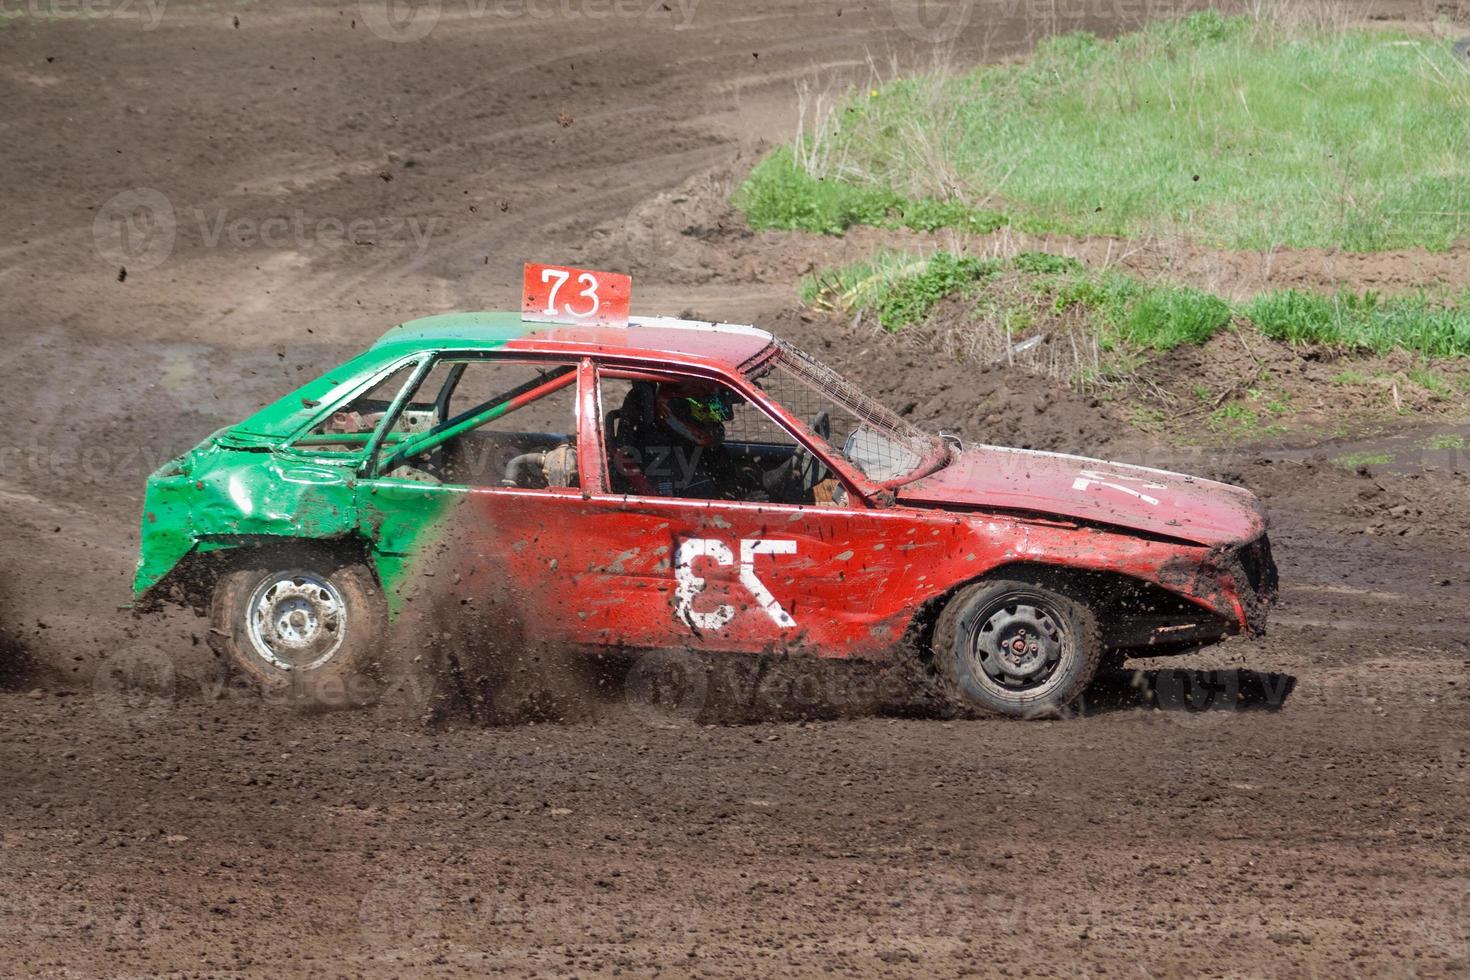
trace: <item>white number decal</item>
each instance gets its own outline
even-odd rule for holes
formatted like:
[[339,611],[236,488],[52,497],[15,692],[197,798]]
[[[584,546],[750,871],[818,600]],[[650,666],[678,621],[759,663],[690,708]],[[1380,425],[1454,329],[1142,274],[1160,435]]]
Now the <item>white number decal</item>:
[[541,269],[541,281],[543,285],[548,283],[555,279],[555,283],[549,291],[545,309],[541,312],[545,315],[550,316],[557,314],[556,301],[557,294],[562,285],[564,285],[569,277],[569,273],[564,270],[549,268]]
[[756,574],[754,567],[754,556],[758,554],[796,554],[796,542],[792,540],[742,539],[740,543],[741,562],[740,569],[740,580],[754,596],[776,625],[784,629],[795,627],[797,623],[780,604]]
[[702,630],[717,630],[722,628],[734,617],[735,609],[731,605],[723,604],[708,612],[697,611],[692,608],[694,600],[704,589],[707,580],[694,574],[693,563],[697,557],[708,557],[719,565],[728,566],[734,563],[734,556],[726,545],[716,539],[687,539],[678,546],[675,558],[676,590],[676,611],[679,619],[694,628]]
[[591,305],[589,309],[581,312],[572,309],[571,304],[567,304],[567,311],[570,315],[578,317],[587,317],[596,314],[600,306],[600,301],[597,294],[598,281],[591,274],[583,272],[578,277],[578,283],[587,286],[579,295],[590,299]]
[[1081,470],[1074,481],[1072,490],[1086,492],[1092,484],[1114,490],[1137,498],[1146,504],[1157,506],[1161,501],[1157,498],[1112,480],[1130,479],[1148,489],[1165,489],[1165,485],[1138,478],[1129,477],[1113,474],[1106,474],[1088,470]]
[[[680,620],[698,630],[720,630],[733,619],[736,609],[728,604],[722,604],[711,610],[702,612],[693,609],[694,600],[703,592],[707,581],[694,573],[693,562],[703,556],[724,567],[735,565],[735,555],[727,545],[717,539],[685,539],[679,546],[675,554],[676,598],[676,614]],[[777,626],[785,629],[794,628],[797,624],[757,575],[754,567],[756,555],[796,554],[796,541],[769,539],[742,539],[739,543],[739,579],[752,594],[761,608]]]
[[[583,272],[577,276],[577,283],[586,287],[577,296],[587,298],[590,302],[590,307],[583,311],[574,310],[571,303],[567,303],[565,309],[567,314],[574,317],[589,317],[594,315],[600,310],[601,302],[597,293],[598,281],[591,273]],[[557,314],[557,296],[560,289],[570,279],[570,273],[566,270],[547,268],[541,270],[541,284],[548,284],[555,280],[548,293],[545,307],[542,311],[543,315],[552,316]]]

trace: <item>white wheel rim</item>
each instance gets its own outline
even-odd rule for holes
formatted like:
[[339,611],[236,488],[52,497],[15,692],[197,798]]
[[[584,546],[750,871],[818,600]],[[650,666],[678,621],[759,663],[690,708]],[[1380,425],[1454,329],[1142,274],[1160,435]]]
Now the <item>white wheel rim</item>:
[[337,653],[345,639],[347,628],[346,607],[340,592],[328,579],[307,572],[285,572],[267,578],[256,588],[247,606],[248,635],[255,654],[272,666],[283,671],[308,671],[323,667]]

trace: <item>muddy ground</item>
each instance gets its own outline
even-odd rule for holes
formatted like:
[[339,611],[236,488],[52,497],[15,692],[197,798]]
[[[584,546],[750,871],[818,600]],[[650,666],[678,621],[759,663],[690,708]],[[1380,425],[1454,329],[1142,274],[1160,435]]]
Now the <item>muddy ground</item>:
[[[873,243],[752,234],[717,203],[754,155],[797,125],[797,83],[822,88],[929,65],[1016,56],[1047,30],[1127,28],[1168,5],[824,2],[577,4],[424,4],[417,20],[386,20],[370,6],[170,2],[0,6],[0,159],[8,183],[0,216],[0,418],[0,858],[0,975],[820,975],[1438,976],[1470,973],[1469,500],[1465,451],[1443,448],[1447,421],[1210,450],[1130,429],[1126,410],[1009,370],[935,370],[913,349],[790,309],[800,274]],[[507,307],[526,258],[632,268],[641,309],[774,323],[923,421],[998,441],[1177,465],[1251,485],[1270,505],[1284,594],[1267,637],[1101,679],[1080,718],[1057,722],[945,721],[897,704],[882,680],[861,671],[717,668],[704,696],[649,708],[636,680],[556,681],[552,723],[426,725],[390,710],[302,712],[216,685],[201,623],[186,614],[135,621],[125,612],[142,479],[151,467],[358,348],[399,319],[445,309]],[[1403,285],[1464,275],[1456,256],[1214,256],[1152,243],[1137,267],[1183,269],[1229,292],[1262,281]],[[1388,0],[1354,9],[1363,17],[1422,20],[1421,4]],[[1325,461],[1388,449],[1394,462],[1361,469]],[[1094,259],[1117,243],[1069,242],[1062,249]]]

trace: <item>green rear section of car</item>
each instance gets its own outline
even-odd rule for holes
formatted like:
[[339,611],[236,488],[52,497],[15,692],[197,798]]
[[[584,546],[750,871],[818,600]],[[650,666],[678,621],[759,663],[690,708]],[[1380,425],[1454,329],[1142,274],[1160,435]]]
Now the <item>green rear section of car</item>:
[[[238,424],[219,431],[151,475],[146,488],[134,592],[141,597],[165,579],[187,556],[277,540],[346,540],[357,536],[369,544],[376,567],[390,596],[412,561],[441,529],[457,495],[423,495],[395,503],[394,519],[388,522],[358,480],[366,452],[336,453],[291,448],[290,441],[319,423],[336,406],[344,404],[404,366],[441,350],[492,350],[541,328],[512,313],[469,313],[430,317],[396,326],[364,353],[260,410]],[[402,514],[404,506],[420,508],[424,513]]]

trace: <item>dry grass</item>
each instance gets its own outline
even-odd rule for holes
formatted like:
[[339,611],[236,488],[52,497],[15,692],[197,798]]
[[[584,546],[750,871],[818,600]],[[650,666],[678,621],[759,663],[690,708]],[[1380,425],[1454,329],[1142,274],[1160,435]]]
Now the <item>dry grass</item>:
[[921,350],[941,352],[952,359],[975,364],[1005,364],[1058,380],[1084,391],[1096,391],[1110,386],[1117,352],[1105,355],[1091,313],[1079,306],[1055,310],[1050,295],[1037,292],[1032,278],[1008,272],[987,281],[981,299],[955,297],[942,303],[927,321],[901,332],[904,341]]

